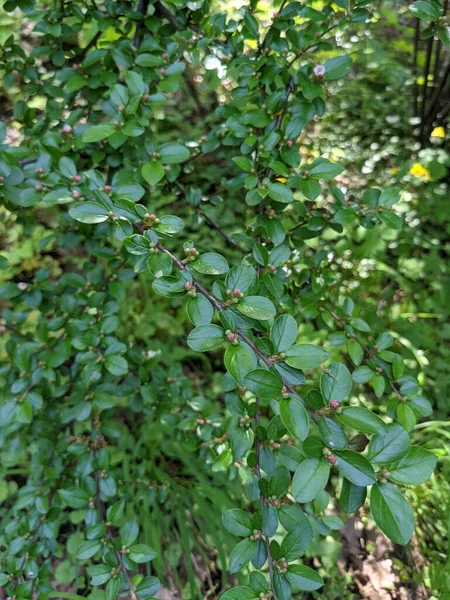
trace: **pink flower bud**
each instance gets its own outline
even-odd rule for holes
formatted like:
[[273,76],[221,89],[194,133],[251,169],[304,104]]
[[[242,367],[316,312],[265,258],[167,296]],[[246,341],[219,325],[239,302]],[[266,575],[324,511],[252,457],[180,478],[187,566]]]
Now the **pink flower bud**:
[[143,96],[143,97],[144,100],[148,100],[150,97],[151,96],[147,93],[146,92]]
[[275,271],[276,269],[277,268],[273,265],[269,265],[269,267],[271,271]]
[[160,71],[161,75],[165,75],[167,71],[166,70],[165,68],[161,68]]
[[74,179],[76,182],[80,182],[81,181],[81,177],[80,175],[76,175],[75,177],[74,175]]
[[326,66],[318,64],[320,65],[316,65],[313,69],[313,72],[316,77],[321,78],[324,76],[325,72],[325,67]]
[[157,219],[155,218],[157,218],[155,214],[151,213],[153,214],[150,214],[148,218],[149,218],[149,220],[153,221]]
[[44,173],[44,169],[43,168],[39,168],[35,171],[40,174]]
[[19,282],[17,285],[18,289],[22,291],[25,291],[27,289],[28,285],[26,282]]
[[4,177],[2,176],[0,176],[0,183],[4,181]]
[[72,195],[74,199],[76,199],[80,197],[80,193],[79,192],[75,190],[76,191],[73,191]]
[[104,190],[106,193],[110,193],[112,191],[112,187],[109,185],[105,185]]
[[76,63],[74,63],[73,66],[74,69],[77,69],[79,65]]
[[93,501],[89,501],[88,503],[88,507],[90,508],[94,508],[95,505]]
[[72,133],[73,129],[69,124],[64,124],[62,127],[61,132],[67,134],[68,134]]
[[36,191],[40,191],[42,188],[42,186],[40,185],[36,185],[35,187]]
[[335,409],[339,407],[340,404],[339,401],[335,400],[333,400],[330,402],[330,406]]
[[191,44],[195,43],[195,38],[191,37],[189,40],[190,45]]
[[190,282],[186,282],[185,286],[184,286],[186,290],[190,290],[192,288],[192,284]]
[[327,456],[327,461],[331,464],[335,464],[337,460],[337,457],[335,455],[331,454]]
[[291,147],[293,144],[292,140],[288,140],[286,144],[288,147]]
[[122,112],[126,109],[125,108],[123,105],[120,105],[118,108],[119,111]]
[[268,211],[268,215],[271,216],[275,216],[276,212],[274,209],[269,209]]
[[236,338],[236,334],[235,334],[231,332],[226,336],[228,340],[228,341],[233,342]]
[[168,58],[168,53],[166,52],[165,51],[162,55],[163,58],[166,59]]
[[240,289],[235,289],[234,291],[234,295],[236,296],[240,296],[241,292]]

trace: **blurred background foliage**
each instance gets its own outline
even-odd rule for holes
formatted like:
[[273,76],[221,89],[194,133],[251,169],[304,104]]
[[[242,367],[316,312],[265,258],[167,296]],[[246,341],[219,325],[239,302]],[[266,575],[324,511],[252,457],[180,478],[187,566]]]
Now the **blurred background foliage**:
[[[309,552],[320,557],[322,574],[329,584],[312,598],[354,600],[358,598],[428,598],[443,600],[450,599],[450,421],[450,267],[450,132],[446,118],[424,137],[418,116],[423,92],[429,44],[421,40],[415,53],[415,20],[407,10],[409,1],[379,1],[376,24],[347,33],[338,42],[354,60],[354,68],[347,78],[329,86],[328,113],[302,133],[302,153],[305,159],[323,155],[347,167],[339,182],[353,190],[394,186],[402,190],[401,210],[407,224],[399,231],[380,224],[374,231],[348,223],[344,236],[327,232],[330,251],[337,253],[343,276],[338,282],[343,295],[357,298],[361,316],[369,323],[382,319],[387,330],[395,333],[409,368],[413,369],[433,407],[433,420],[416,425],[413,435],[416,442],[439,455],[438,469],[429,482],[407,492],[417,514],[416,538],[413,545],[414,557],[381,539],[363,513],[359,527],[360,548],[346,531],[334,533]],[[166,505],[162,519],[153,511],[148,523],[149,541],[154,545],[160,536],[169,543],[164,564],[157,564],[158,575],[164,574],[172,588],[181,590],[184,600],[196,597],[205,577],[214,597],[213,575],[208,569],[212,548],[233,547],[221,525],[220,513],[208,499],[225,509],[235,505],[239,494],[239,469],[231,477],[222,464],[212,466],[217,481],[202,475],[194,457],[172,442],[165,453],[185,465],[185,479],[168,478],[166,470],[154,466],[155,496]],[[221,390],[219,375],[208,360],[177,343],[190,330],[183,303],[152,295],[148,277],[142,273],[120,308],[121,337],[142,340],[162,364],[168,355],[188,366],[202,361],[204,394],[215,402]],[[212,229],[200,228],[203,207],[226,231],[239,232],[241,215],[247,208],[233,199],[233,182],[229,183],[228,164],[219,151],[213,162],[204,161],[201,169],[186,167],[183,178],[192,198],[201,194],[200,208],[173,194],[153,198],[155,209],[170,203],[181,217],[188,220],[193,243],[201,237],[202,247],[223,251],[222,241]],[[198,94],[183,88],[161,115],[161,137],[188,129],[194,146],[208,130],[208,106],[226,102],[229,84],[212,63],[193,75]],[[6,210],[0,209],[0,252],[20,278],[44,266],[59,274],[77,256],[54,253],[45,226],[27,230],[14,224]],[[0,6],[0,47],[13,32],[25,47],[31,48],[38,43],[22,14],[7,12]],[[0,112],[5,120],[12,118],[21,98],[20,89],[4,82],[0,87]],[[437,78],[450,59],[442,48],[438,59],[434,48],[426,81],[435,90]],[[77,574],[68,560],[60,562],[55,573],[56,583],[71,586]],[[323,344],[322,335],[306,317],[302,326],[311,343]],[[240,7],[241,1],[212,0],[218,10],[232,13]],[[272,2],[259,2],[261,20],[266,22]],[[383,563],[383,574],[373,575],[372,557]],[[6,496],[9,483],[0,478],[0,504]],[[40,110],[46,101],[37,95],[32,106]],[[19,134],[12,125],[7,132],[12,142]],[[193,515],[193,522],[186,521],[183,508]],[[85,31],[86,44],[97,32]],[[351,564],[358,577],[345,575]],[[110,40],[116,32],[107,30],[103,35]],[[225,189],[218,182],[228,179]],[[306,243],[315,245],[315,237]]]

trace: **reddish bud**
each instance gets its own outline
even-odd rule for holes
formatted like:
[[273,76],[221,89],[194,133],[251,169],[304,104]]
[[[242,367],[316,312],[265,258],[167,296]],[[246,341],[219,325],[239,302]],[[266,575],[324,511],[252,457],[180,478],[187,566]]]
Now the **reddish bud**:
[[39,174],[43,174],[44,173],[44,169],[43,168],[39,168],[35,171]]
[[1,184],[4,180],[4,177],[2,176],[0,176],[0,182]]
[[72,133],[73,129],[69,124],[64,124],[61,129],[61,132],[67,134],[68,134]]
[[186,290],[190,290],[192,288],[192,284],[190,282],[186,282],[185,286],[184,286]]
[[112,191],[112,187],[109,185],[105,185],[104,190],[106,193],[110,193]]
[[72,194],[73,198],[75,198],[76,199],[80,197],[80,193],[79,192],[75,190],[75,192],[74,190]]
[[25,291],[27,289],[28,285],[26,282],[19,282],[17,285],[18,289],[22,291]]
[[35,187],[36,191],[40,191],[42,188],[42,186],[40,185],[36,185]]
[[143,99],[146,100],[148,100],[150,98],[150,94],[147,93],[143,95]]
[[166,70],[165,68],[161,68],[160,71],[161,75],[165,75],[167,71]]
[[335,464],[337,460],[337,457],[335,455],[331,454],[326,457],[328,462],[331,464]]
[[162,55],[163,58],[166,59],[168,58],[168,53],[166,52],[165,51]]
[[237,290],[234,290],[234,295],[236,296],[240,296],[241,292],[239,289],[235,289]]
[[314,75],[318,78],[322,78],[324,76],[325,72],[325,66],[319,64],[314,67],[313,70]]
[[74,69],[77,69],[79,65],[76,63],[74,63],[73,66]]
[[81,181],[81,177],[80,175],[76,175],[75,177],[74,175],[74,179],[76,182],[80,182]]
[[335,400],[333,400],[330,402],[330,406],[335,409],[339,407],[340,404],[339,401]]
[[294,144],[293,143],[292,140],[288,140],[286,143],[287,146],[290,147]]

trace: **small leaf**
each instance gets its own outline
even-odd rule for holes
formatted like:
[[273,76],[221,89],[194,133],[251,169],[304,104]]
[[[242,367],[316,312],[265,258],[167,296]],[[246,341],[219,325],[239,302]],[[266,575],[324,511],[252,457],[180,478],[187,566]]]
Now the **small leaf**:
[[245,385],[245,376],[254,368],[255,364],[253,356],[248,349],[248,348],[241,344],[237,345],[238,346],[232,345],[228,346],[225,352],[224,361],[227,370],[238,385],[243,386]]
[[245,378],[245,387],[256,396],[267,399],[273,399],[277,398],[281,395],[282,381],[280,376],[272,371],[259,368],[249,372]]
[[149,546],[145,544],[134,544],[129,549],[130,551],[128,556],[132,560],[137,563],[144,563],[152,561],[158,554],[154,549]]
[[168,143],[160,147],[158,151],[160,156],[161,161],[166,164],[175,164],[180,163],[186,161],[190,157],[190,153],[188,149],[183,145],[175,143]]
[[431,476],[436,466],[437,458],[435,455],[420,447],[413,446],[407,455],[398,462],[388,468],[390,474],[388,478],[398,484],[413,485],[417,485],[425,483]]
[[98,125],[93,126],[89,126],[83,133],[82,140],[84,143],[88,143],[97,142],[107,138],[113,134],[116,130],[115,126],[111,123],[103,123]]
[[315,499],[318,495],[325,487],[328,481],[330,470],[330,465],[325,459],[311,458],[306,458],[297,469],[294,475],[292,483],[292,495],[297,502],[301,503],[310,502]]
[[358,486],[365,486],[372,485],[376,480],[376,476],[373,468],[370,462],[365,457],[358,453],[350,450],[335,453],[338,456],[336,466],[345,478],[352,483]]
[[326,445],[335,450],[344,450],[347,446],[347,438],[345,434],[339,426],[332,419],[328,418],[319,418],[318,423],[319,432],[322,439]]
[[223,328],[212,324],[201,325],[192,330],[188,336],[187,341],[189,347],[199,352],[214,350],[221,346],[225,339]]
[[369,410],[363,407],[353,407],[345,407],[338,416],[339,420],[345,425],[363,433],[379,434],[386,432],[386,425],[382,419]]
[[149,162],[143,165],[141,171],[144,178],[150,185],[154,186],[164,177],[165,173],[162,163],[159,161],[155,161],[153,162]]
[[103,222],[109,218],[107,209],[100,204],[93,202],[81,202],[69,210],[69,213],[72,218],[80,222],[88,224],[95,224]]
[[192,268],[198,272],[205,274],[217,275],[225,273],[229,270],[229,266],[225,258],[218,254],[210,252],[201,255],[191,264]]
[[222,521],[226,530],[236,535],[245,537],[251,535],[253,532],[253,521],[251,516],[243,511],[238,509],[232,509],[225,511],[222,515]]
[[241,299],[237,305],[238,310],[243,314],[257,320],[268,320],[274,317],[276,310],[274,305],[268,298],[261,296],[247,296]]
[[381,484],[377,483],[372,488],[370,496],[370,506],[372,514],[377,525],[393,542],[403,545],[407,544],[411,538],[414,531],[414,518],[412,508],[408,502],[397,488],[391,484]]
[[297,344],[292,346],[285,351],[286,357],[285,362],[292,367],[304,370],[308,370],[319,366],[329,358],[329,354],[321,348],[312,344]]
[[302,441],[308,436],[309,428],[309,416],[303,404],[294,398],[284,398],[281,400],[279,405],[280,409],[280,416],[283,423],[286,428],[293,437]]
[[235,573],[245,567],[252,558],[255,553],[256,549],[256,542],[248,539],[245,539],[236,545],[232,552],[230,556],[229,569],[230,573]]
[[344,400],[350,391],[352,386],[352,379],[350,373],[345,365],[338,363],[332,363],[327,370],[328,372],[324,372],[321,377],[320,384],[321,391],[324,398],[327,402],[334,400],[340,401]]
[[289,565],[286,576],[294,591],[315,591],[324,585],[323,579],[321,577],[317,572],[310,568],[302,565]]
[[287,204],[293,201],[293,194],[291,190],[286,186],[280,183],[269,183],[268,188],[269,191],[268,194],[271,199],[278,202]]
[[409,434],[401,425],[393,423],[387,426],[385,432],[374,436],[369,445],[368,452],[368,456],[371,462],[377,464],[387,464],[399,460],[408,454],[411,444]]
[[280,352],[284,352],[294,344],[297,338],[298,328],[296,321],[291,315],[283,314],[276,319],[271,328],[270,333],[270,338],[274,345],[276,351]]
[[359,486],[352,483],[344,477],[341,490],[339,501],[340,506],[343,511],[349,513],[354,513],[364,504],[367,493],[367,486]]

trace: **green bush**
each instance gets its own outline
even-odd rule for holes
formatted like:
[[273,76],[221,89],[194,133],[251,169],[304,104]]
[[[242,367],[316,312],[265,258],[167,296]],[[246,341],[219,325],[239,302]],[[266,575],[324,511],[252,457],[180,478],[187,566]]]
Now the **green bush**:
[[[352,68],[351,57],[335,50],[334,35],[358,30],[371,16],[369,2],[286,2],[264,15],[253,2],[231,13],[206,2],[61,2],[50,6],[29,0],[7,0],[5,10],[21,9],[34,34],[23,47],[12,34],[3,44],[0,67],[15,99],[10,123],[21,135],[15,146],[1,124],[0,164],[3,238],[0,259],[1,355],[0,584],[9,596],[20,598],[152,598],[171,577],[187,599],[220,594],[224,600],[287,599],[296,593],[321,589],[325,569],[315,568],[307,547],[345,526],[338,513],[355,513],[369,497],[371,514],[380,529],[397,544],[407,544],[414,532],[414,515],[401,487],[425,483],[436,466],[436,455],[410,440],[410,431],[433,411],[389,322],[381,322],[365,301],[371,290],[349,270],[351,231],[403,233],[403,193],[393,182],[349,190],[341,176],[345,168],[324,156],[302,157],[302,133],[326,111],[327,94]],[[202,582],[196,558],[214,567]]]

